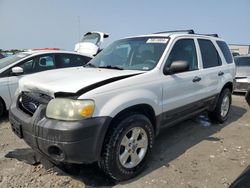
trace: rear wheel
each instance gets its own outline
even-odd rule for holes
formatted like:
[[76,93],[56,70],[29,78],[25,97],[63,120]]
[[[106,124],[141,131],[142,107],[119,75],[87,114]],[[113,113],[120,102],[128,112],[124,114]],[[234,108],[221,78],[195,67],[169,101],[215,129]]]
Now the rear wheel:
[[209,116],[212,121],[216,121],[217,122],[222,123],[228,119],[228,115],[231,107],[231,92],[230,90],[226,88],[221,93],[217,102],[215,110],[209,113]]
[[137,175],[144,167],[149,154],[151,149],[153,145],[154,137],[154,132],[153,127],[150,121],[146,116],[139,114],[131,114],[125,116],[121,121],[117,122],[118,124],[108,136],[107,136],[103,151],[101,160],[99,164],[102,169],[110,176],[114,179],[120,181],[129,179]]

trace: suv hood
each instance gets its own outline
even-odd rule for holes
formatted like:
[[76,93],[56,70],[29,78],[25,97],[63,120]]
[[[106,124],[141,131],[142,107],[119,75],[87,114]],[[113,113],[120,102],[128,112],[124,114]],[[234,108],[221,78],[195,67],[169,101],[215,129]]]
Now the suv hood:
[[42,93],[47,94],[53,97],[55,93],[65,92],[66,93],[76,93],[80,90],[89,86],[93,86],[93,84],[96,84],[95,87],[91,87],[92,90],[103,85],[132,76],[136,74],[142,73],[145,71],[129,70],[119,70],[107,69],[95,68],[73,67],[75,68],[70,68],[47,71],[38,73],[23,77],[19,82],[19,91],[29,91],[38,92]]

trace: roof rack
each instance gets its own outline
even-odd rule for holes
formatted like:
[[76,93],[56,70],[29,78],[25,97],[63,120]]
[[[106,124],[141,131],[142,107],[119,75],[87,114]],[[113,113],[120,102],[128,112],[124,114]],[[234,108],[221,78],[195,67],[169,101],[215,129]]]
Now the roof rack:
[[192,29],[188,30],[177,30],[169,31],[157,32],[153,34],[157,34],[170,33],[174,33],[178,32],[190,34],[195,34],[194,30]]
[[191,30],[180,30],[166,31],[153,33],[156,34],[171,33],[182,33],[193,34],[200,35],[211,36],[219,38],[217,37],[219,37],[218,34],[201,34],[195,33],[193,29],[189,29]]
[[216,37],[218,38],[219,37],[218,34],[196,34],[199,35],[203,35]]

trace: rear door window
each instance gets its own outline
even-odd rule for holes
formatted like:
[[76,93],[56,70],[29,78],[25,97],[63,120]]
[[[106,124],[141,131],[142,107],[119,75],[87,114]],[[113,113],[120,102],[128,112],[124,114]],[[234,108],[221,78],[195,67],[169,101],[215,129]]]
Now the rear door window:
[[56,68],[64,68],[71,67],[82,66],[89,62],[91,58],[90,57],[82,56],[74,54],[57,54],[56,57]]
[[202,56],[203,68],[209,68],[219,66],[222,64],[218,53],[215,47],[211,41],[210,40],[202,39],[198,39],[198,41],[200,48],[201,54]]

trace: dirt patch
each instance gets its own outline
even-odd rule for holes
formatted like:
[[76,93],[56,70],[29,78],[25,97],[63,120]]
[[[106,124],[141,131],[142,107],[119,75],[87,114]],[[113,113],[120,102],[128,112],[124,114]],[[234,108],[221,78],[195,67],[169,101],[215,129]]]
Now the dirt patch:
[[40,163],[34,151],[12,133],[7,117],[0,120],[0,187],[91,187],[110,186],[125,187],[172,187],[176,188],[181,187],[228,187],[245,169],[247,170],[250,163],[250,109],[242,95],[234,95],[232,108],[230,118],[222,125],[211,123],[206,116],[200,116],[181,123],[171,128],[163,130],[156,140],[154,148],[147,167],[142,174],[132,180],[125,182],[117,183],[113,181],[100,171],[96,164],[89,165],[67,166],[56,167],[52,164],[42,158]]

